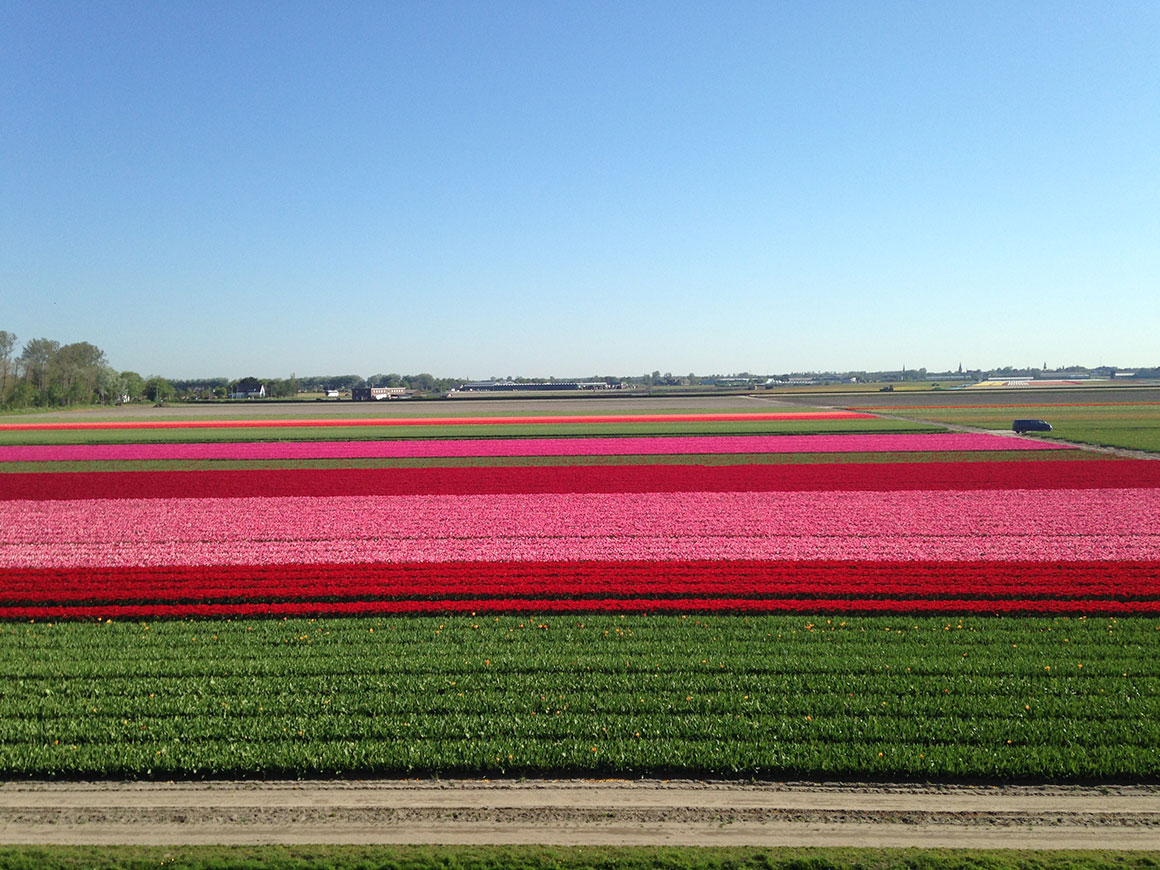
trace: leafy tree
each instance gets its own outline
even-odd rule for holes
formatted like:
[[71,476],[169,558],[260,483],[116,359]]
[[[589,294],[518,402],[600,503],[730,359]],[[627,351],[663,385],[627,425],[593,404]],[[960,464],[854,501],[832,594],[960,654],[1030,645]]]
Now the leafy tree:
[[48,395],[60,346],[59,342],[45,338],[31,339],[24,347],[19,359],[25,377],[31,384],[35,392],[42,399],[36,403],[41,405]]
[[145,382],[141,375],[132,371],[125,371],[120,374],[124,385],[124,394],[130,402],[141,400],[145,394]]
[[17,338],[15,334],[0,329],[0,405],[8,400],[10,385],[10,380],[14,379],[15,373],[15,361],[13,357]]
[[274,378],[266,381],[266,391],[268,397],[277,398],[286,398],[296,396],[298,391],[296,379],[293,378],[289,379]]
[[47,338],[39,338],[28,341],[17,358],[13,356],[17,337],[8,331],[0,331],[0,404],[9,407],[85,404],[120,401],[124,391],[122,377],[109,367],[103,350],[88,342],[77,342],[65,345]]
[[367,380],[367,384],[374,387],[400,387],[404,386],[403,378],[397,373],[381,374],[382,373],[371,376]]
[[171,399],[177,394],[174,388],[166,379],[155,375],[148,378],[144,384],[144,393],[147,399],[154,402],[163,402]]
[[18,408],[34,406],[38,404],[38,395],[30,382],[23,377],[14,381],[9,393],[7,403],[9,407]]
[[428,373],[422,373],[409,378],[410,388],[427,392],[435,390],[435,380],[434,376]]
[[113,404],[121,402],[126,390],[124,378],[110,366],[104,365],[98,369],[95,381],[94,390],[97,401],[106,404]]
[[257,392],[262,386],[262,382],[257,378],[252,376],[248,376],[238,380],[233,391],[236,393],[244,393]]
[[98,392],[97,384],[101,369],[106,365],[104,351],[87,342],[79,342],[60,347],[56,353],[55,366],[55,379],[61,402],[65,404],[89,404],[95,401]]

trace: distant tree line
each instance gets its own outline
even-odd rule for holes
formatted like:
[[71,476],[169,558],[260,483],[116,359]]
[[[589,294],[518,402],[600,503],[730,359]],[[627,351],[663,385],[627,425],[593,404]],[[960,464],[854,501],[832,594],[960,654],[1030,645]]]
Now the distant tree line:
[[356,388],[371,387],[399,387],[420,392],[446,392],[463,384],[464,378],[438,378],[428,373],[409,375],[390,373],[366,377],[352,374],[311,376],[301,377],[293,374],[288,378],[260,378],[248,376],[235,380],[225,378],[175,379],[169,381],[177,398],[196,400],[226,399],[237,394],[253,392],[264,386],[266,398],[293,398],[302,393],[322,393],[335,390],[346,393]]
[[145,378],[134,372],[119,372],[109,365],[102,350],[87,342],[65,344],[46,338],[29,339],[18,352],[18,337],[10,332],[0,329],[0,407],[8,409],[35,407],[64,407],[76,405],[115,404],[127,401],[161,401],[167,398],[164,379],[157,377]]
[[429,373],[403,375],[396,373],[378,373],[365,378],[357,375],[313,376],[298,379],[301,389],[306,392],[322,392],[329,390],[349,391],[355,388],[374,387],[397,387],[423,392],[445,392],[461,386],[466,379],[460,378],[438,378]]

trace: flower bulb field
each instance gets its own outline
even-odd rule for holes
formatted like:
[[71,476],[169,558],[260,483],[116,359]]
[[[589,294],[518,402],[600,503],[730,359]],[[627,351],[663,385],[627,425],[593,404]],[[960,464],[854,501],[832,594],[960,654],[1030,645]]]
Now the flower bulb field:
[[1062,442],[996,433],[955,432],[860,411],[716,409],[658,413],[636,400],[627,413],[286,417],[28,421],[0,424],[0,770],[6,778],[598,777],[1152,783],[1160,781],[1160,461],[1081,450]]

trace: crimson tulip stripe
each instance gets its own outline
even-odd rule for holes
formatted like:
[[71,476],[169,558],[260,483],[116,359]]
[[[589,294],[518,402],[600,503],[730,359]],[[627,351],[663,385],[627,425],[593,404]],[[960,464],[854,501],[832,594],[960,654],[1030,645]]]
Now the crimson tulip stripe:
[[654,414],[490,417],[351,418],[321,419],[317,418],[277,419],[162,420],[40,422],[30,423],[0,423],[0,431],[112,430],[238,428],[300,428],[369,426],[392,427],[420,426],[511,425],[699,422],[866,419],[875,415],[853,411],[796,411],[790,412]]
[[0,462],[214,460],[271,460],[559,456],[710,455],[858,452],[948,452],[1047,450],[1070,449],[1068,445],[1010,436],[973,433],[871,433],[836,435],[753,435],[610,437],[492,438],[417,440],[278,442],[220,442],[184,443],[0,445]]
[[713,598],[768,600],[775,609],[779,600],[802,598],[897,598],[901,600],[1142,600],[1160,604],[1160,562],[1089,562],[1052,565],[1036,562],[839,562],[756,561],[614,562],[466,563],[267,565],[249,567],[175,566],[163,569],[99,569],[0,571],[0,608],[58,603],[61,607],[94,604],[173,604],[265,602],[363,601],[426,600],[436,609],[440,601],[462,599],[520,599]]
[[444,494],[455,495],[522,493],[599,493],[791,491],[857,491],[1142,488],[1160,488],[1160,462],[1145,460],[1101,461],[1037,462],[861,463],[713,466],[677,465],[428,468],[74,472],[37,472],[0,475],[0,500],[35,500],[307,497]]

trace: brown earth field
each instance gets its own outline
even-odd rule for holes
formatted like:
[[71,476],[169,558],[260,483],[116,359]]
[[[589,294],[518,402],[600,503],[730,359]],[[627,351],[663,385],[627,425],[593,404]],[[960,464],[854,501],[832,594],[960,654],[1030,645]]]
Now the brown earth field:
[[[310,401],[278,401],[262,400],[214,403],[177,403],[160,407],[144,404],[62,410],[6,415],[2,422],[56,422],[98,420],[228,419],[258,417],[305,418],[375,418],[505,416],[529,415],[550,416],[570,414],[771,411],[766,405],[781,406],[772,410],[794,410],[794,405],[773,395],[756,398],[744,395],[647,397],[636,394],[622,394],[616,397],[589,397],[474,399],[443,400],[434,399],[355,402],[348,400]],[[826,396],[815,396],[819,403],[828,403]]]
[[150,783],[59,783],[11,782],[0,785],[0,844],[112,845],[291,844],[456,844],[787,846],[1160,850],[1160,786],[947,786],[880,784],[734,783],[687,781],[345,781]]

